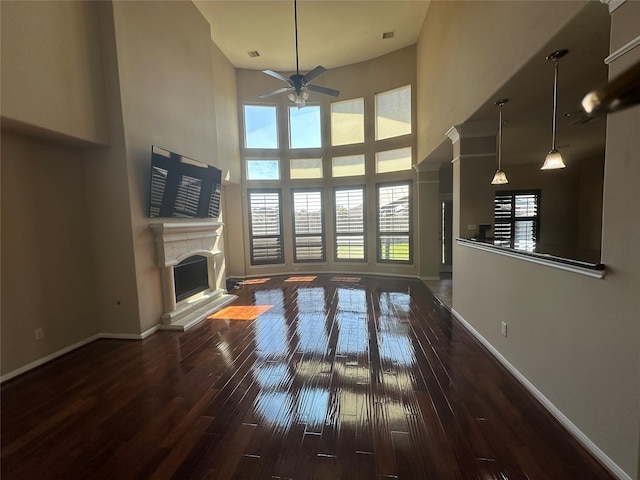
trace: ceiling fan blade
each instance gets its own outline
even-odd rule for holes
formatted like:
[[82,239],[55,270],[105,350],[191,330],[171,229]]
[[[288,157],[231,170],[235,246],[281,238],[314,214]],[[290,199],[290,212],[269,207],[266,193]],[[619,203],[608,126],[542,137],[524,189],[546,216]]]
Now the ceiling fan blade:
[[281,80],[285,82],[290,83],[290,79],[287,77],[277,72],[270,70],[263,70],[263,74],[264,73],[271,76]]
[[259,98],[264,99],[278,94],[283,93],[291,89],[293,87],[283,87],[261,95],[260,94]]
[[328,95],[335,97],[339,96],[340,92],[337,90],[325,87],[314,85],[309,84],[305,87],[309,90],[320,93]]
[[324,67],[319,65],[305,75],[304,74],[304,79],[307,83],[308,82],[318,77],[327,71]]

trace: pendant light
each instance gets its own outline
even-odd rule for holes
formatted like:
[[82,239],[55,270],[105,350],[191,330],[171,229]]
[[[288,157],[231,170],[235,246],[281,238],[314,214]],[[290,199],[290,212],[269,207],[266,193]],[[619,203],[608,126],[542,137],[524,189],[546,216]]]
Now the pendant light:
[[502,146],[502,108],[504,104],[508,102],[508,99],[502,99],[495,102],[499,107],[499,118],[498,141],[498,167],[492,180],[490,184],[498,185],[503,184],[507,184],[508,182],[505,172],[501,168]]
[[558,73],[559,60],[568,53],[568,50],[565,49],[554,52],[547,56],[547,60],[553,61],[554,65],[554,78],[553,101],[552,135],[552,147],[545,160],[541,170],[560,169],[565,167],[562,157],[556,147],[556,128],[557,106],[557,95]]

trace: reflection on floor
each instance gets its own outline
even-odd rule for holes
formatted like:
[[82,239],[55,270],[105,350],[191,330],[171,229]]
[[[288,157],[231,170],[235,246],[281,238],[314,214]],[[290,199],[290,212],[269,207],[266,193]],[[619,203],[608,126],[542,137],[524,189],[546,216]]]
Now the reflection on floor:
[[409,479],[413,480],[510,479],[611,479],[601,466],[480,346],[419,280],[364,276],[357,282],[342,282],[321,274],[311,282],[286,282],[286,277],[273,277],[265,283],[239,286],[235,306],[273,305],[253,321],[207,320],[185,332],[160,331],[142,341],[99,340],[1,386],[2,479],[249,479]]
[[424,283],[435,296],[445,305],[450,309],[452,308],[452,279],[450,273],[442,273],[440,276],[440,280],[425,280]]

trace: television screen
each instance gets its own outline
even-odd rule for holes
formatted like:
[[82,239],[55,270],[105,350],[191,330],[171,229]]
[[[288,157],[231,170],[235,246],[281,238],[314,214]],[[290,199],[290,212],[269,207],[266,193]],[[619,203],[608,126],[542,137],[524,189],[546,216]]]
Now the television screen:
[[220,211],[221,179],[222,170],[152,145],[149,211],[149,217],[213,218],[218,218]]

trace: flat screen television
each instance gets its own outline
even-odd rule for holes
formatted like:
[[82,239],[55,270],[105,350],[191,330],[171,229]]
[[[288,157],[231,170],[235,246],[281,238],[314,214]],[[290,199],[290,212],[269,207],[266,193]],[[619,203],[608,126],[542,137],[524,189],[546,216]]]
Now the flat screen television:
[[213,218],[217,218],[220,213],[221,179],[222,173],[220,169],[191,159],[156,146],[152,146],[151,163],[151,173],[149,203],[149,217]]

